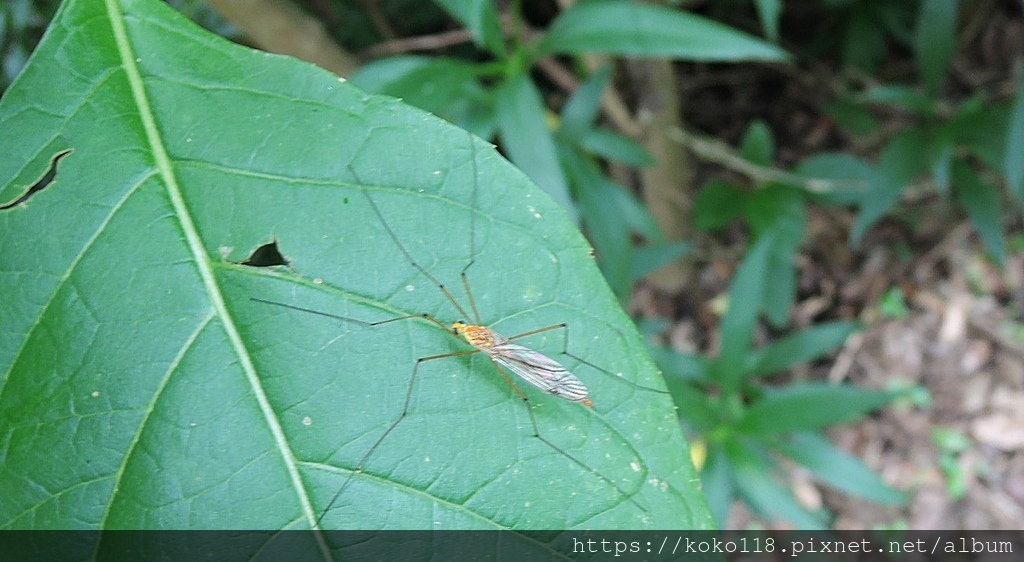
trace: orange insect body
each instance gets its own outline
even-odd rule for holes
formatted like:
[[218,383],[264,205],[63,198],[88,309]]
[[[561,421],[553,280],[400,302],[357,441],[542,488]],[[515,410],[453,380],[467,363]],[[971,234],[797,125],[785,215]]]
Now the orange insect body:
[[508,338],[485,326],[471,325],[461,322],[456,322],[451,325],[452,331],[466,340],[470,345],[489,356],[493,360],[537,388],[554,396],[591,407],[593,403],[590,399],[588,390],[582,381],[561,364],[549,357],[527,347],[513,342]]

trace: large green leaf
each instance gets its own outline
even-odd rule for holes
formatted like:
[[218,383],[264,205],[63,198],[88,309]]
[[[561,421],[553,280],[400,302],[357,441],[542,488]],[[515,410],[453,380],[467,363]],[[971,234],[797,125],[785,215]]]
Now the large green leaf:
[[[204,32],[156,0],[78,0],[65,3],[29,65],[0,104],[0,202],[14,201],[45,174],[54,155],[69,148],[50,183],[0,215],[0,469],[0,528],[310,528],[346,480],[350,483],[321,521],[323,527],[404,528],[708,527],[711,523],[668,395],[650,389],[663,387],[642,343],[599,275],[585,242],[555,203],[479,139],[393,99],[371,96],[312,66],[239,47]],[[527,389],[541,434],[579,463],[535,439],[527,411],[485,357],[474,355],[423,362],[409,391],[416,358],[468,348],[423,318],[370,327],[253,301],[267,299],[370,321],[427,312],[448,323],[462,316],[405,257],[371,207],[373,201],[413,258],[466,303],[459,275],[465,267],[483,320],[509,334],[562,322],[570,325],[521,340],[562,360],[590,386],[593,410]],[[291,267],[255,267],[241,264],[255,248],[273,241]],[[350,480],[351,471],[400,413],[408,393],[409,413]],[[621,379],[561,354],[565,340],[569,350]]]

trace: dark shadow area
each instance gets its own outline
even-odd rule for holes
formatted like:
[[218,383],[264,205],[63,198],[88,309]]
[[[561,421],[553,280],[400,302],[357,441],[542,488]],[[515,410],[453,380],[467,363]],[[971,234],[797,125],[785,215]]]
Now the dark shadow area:
[[245,261],[240,262],[239,264],[254,267],[268,267],[281,266],[290,267],[288,260],[281,254],[278,248],[277,241],[273,240],[256,248]]

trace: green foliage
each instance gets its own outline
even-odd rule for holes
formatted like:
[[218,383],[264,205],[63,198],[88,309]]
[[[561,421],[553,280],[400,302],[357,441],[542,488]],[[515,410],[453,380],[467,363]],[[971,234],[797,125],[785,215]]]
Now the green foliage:
[[821,433],[822,429],[834,424],[851,423],[900,396],[902,392],[868,390],[852,386],[817,383],[795,383],[780,387],[769,387],[760,379],[818,358],[838,346],[859,327],[853,322],[835,322],[813,326],[765,346],[753,349],[751,340],[763,299],[767,298],[765,278],[776,239],[772,234],[760,238],[753,246],[729,288],[729,307],[721,323],[722,342],[717,358],[677,353],[654,346],[654,358],[664,372],[682,420],[707,448],[707,458],[702,468],[702,481],[712,512],[722,525],[733,497],[740,497],[762,517],[787,519],[801,528],[819,528],[827,525],[827,513],[806,512],[776,478],[785,472],[777,459],[780,454],[809,469],[818,479],[842,491],[879,502],[895,504],[904,502],[906,497],[885,485],[881,479],[855,458],[833,447]]
[[625,56],[671,58],[687,60],[719,62],[753,60],[782,61],[788,56],[781,49],[726,26],[699,16],[654,5],[622,1],[577,2],[556,19],[539,42],[538,54],[579,53],[593,52]]
[[[1024,204],[1021,155],[1024,150],[1024,121],[1020,89],[1014,105],[992,103],[979,96],[971,97],[949,109],[941,88],[956,48],[957,2],[953,0],[920,3],[913,46],[924,86],[887,84],[868,89],[856,99],[861,104],[887,107],[910,114],[917,120],[891,137],[876,163],[857,163],[858,170],[849,169],[865,187],[859,196],[853,193],[822,201],[841,204],[856,203],[860,210],[850,239],[858,243],[870,227],[896,205],[907,186],[926,175],[939,193],[961,207],[979,233],[990,256],[1000,266],[1005,261],[1006,249],[1001,225],[1002,207],[999,187],[987,178],[999,171],[1004,173],[1010,196]],[[870,134],[881,126],[868,120],[849,103],[841,107],[840,122],[856,134]],[[814,165],[805,169],[809,173],[824,174],[818,177],[843,176]]]
[[[25,70],[0,102],[0,125],[7,150],[0,159],[0,202],[28,199],[0,213],[0,267],[0,528],[307,528],[316,526],[373,528],[704,528],[710,524],[671,405],[641,342],[593,263],[587,245],[562,210],[482,140],[396,100],[367,94],[310,65],[237,46],[210,35],[156,0],[72,0],[65,4]],[[398,249],[388,227],[421,265],[465,301],[459,274],[465,270],[484,321],[509,335],[565,321],[571,328],[532,335],[522,341],[562,359],[591,385],[594,410],[527,389],[541,433],[578,462],[535,440],[522,404],[485,359],[478,355],[423,362],[409,392],[416,358],[468,348],[423,318],[369,327],[363,323],[425,312],[451,322],[462,314]],[[256,267],[243,264],[254,249],[272,243],[288,266]],[[372,444],[398,418],[408,393],[409,413],[354,476],[349,477]],[[356,319],[344,321],[253,301],[256,297]],[[645,388],[640,388],[559,353],[568,350]],[[345,481],[350,484],[321,522],[317,520]],[[622,493],[579,463],[613,481]]]
[[1019,202],[1024,202],[1024,72],[1018,82],[1016,98],[1014,102],[1009,123],[1007,127],[1005,146],[1003,170],[1011,195]]
[[436,2],[471,31],[477,44],[487,48],[497,55],[505,55],[505,47],[500,22],[495,4],[489,0],[440,0]]
[[575,217],[575,209],[570,198],[569,189],[563,169],[559,164],[553,136],[545,121],[545,109],[538,90],[528,76],[521,74],[505,82],[498,90],[496,101],[496,117],[498,128],[504,140],[503,146],[510,159],[515,163]]
[[[762,517],[786,519],[801,528],[826,527],[829,517],[825,511],[809,512],[800,506],[778,478],[786,472],[776,458],[783,456],[807,468],[817,479],[842,491],[885,504],[905,503],[906,497],[887,486],[857,459],[833,447],[820,432],[829,425],[852,422],[903,394],[899,391],[877,391],[815,383],[792,384],[777,388],[765,387],[758,379],[812,361],[841,344],[858,326],[844,321],[812,326],[761,348],[752,348],[751,339],[761,313],[775,326],[785,326],[796,294],[794,262],[806,225],[805,208],[810,200],[841,204],[868,200],[863,191],[839,188],[810,196],[795,187],[774,183],[747,187],[715,179],[703,188],[693,209],[696,225],[707,232],[721,229],[740,219],[746,223],[752,233],[752,245],[730,287],[728,311],[720,324],[721,342],[718,357],[706,358],[657,350],[653,355],[666,374],[683,422],[706,444],[708,455],[701,475],[712,512],[721,524],[733,499],[740,498]],[[846,155],[819,155],[803,162],[797,171],[807,176],[836,180],[837,185],[887,185],[873,166]],[[771,165],[774,143],[769,128],[755,121],[742,139],[740,154],[751,164]],[[889,159],[894,170],[905,164],[908,151],[897,143]]]
[[[812,191],[778,181],[732,182],[712,179],[698,194],[693,217],[698,229],[713,233],[740,220],[750,233],[751,247],[729,293],[729,312],[721,324],[721,352],[714,360],[655,350],[656,359],[677,379],[668,381],[689,425],[703,435],[738,435],[725,446],[711,447],[703,475],[714,513],[722,520],[723,499],[739,495],[761,511],[767,510],[803,525],[822,524],[823,514],[805,514],[767,474],[778,469],[767,450],[801,461],[825,482],[875,500],[894,502],[901,499],[861,465],[851,465],[838,451],[828,450],[818,432],[823,425],[848,421],[890,400],[895,393],[807,385],[771,391],[753,387],[753,380],[818,357],[839,343],[854,328],[846,323],[816,325],[759,350],[751,346],[751,334],[761,316],[776,328],[785,327],[796,296],[795,257],[805,234],[808,204],[853,205],[859,209],[849,239],[858,244],[874,224],[897,206],[907,187],[927,177],[939,194],[964,211],[996,263],[1006,258],[998,172],[1004,175],[1010,196],[1024,203],[1024,86],[1013,103],[997,104],[979,96],[955,102],[945,99],[943,87],[957,47],[958,3],[953,0],[930,2],[888,2],[884,0],[835,0],[821,3],[824,10],[833,11],[840,33],[809,38],[807,47],[826,54],[838,47],[843,63],[874,72],[897,44],[914,54],[919,83],[886,83],[831,102],[826,112],[855,137],[877,135],[885,141],[876,159],[840,153],[812,154],[794,169],[798,175],[831,182],[826,190]],[[529,150],[549,143],[543,123],[555,123],[554,115],[530,117],[521,111],[544,112],[537,91],[523,75],[541,55],[594,53],[703,60],[785,60],[781,51],[687,13],[644,4],[613,2],[580,2],[554,19],[531,44],[520,44],[515,36],[503,50],[488,48],[498,61],[477,62],[444,87],[470,83],[482,135],[496,130],[509,155],[561,201],[569,200],[594,244],[604,273],[617,295],[625,296],[633,279],[690,248],[663,244],[649,214],[630,194],[603,174],[598,158],[642,167],[651,161],[642,148],[595,123],[601,94],[609,78],[606,70],[591,74],[562,108],[553,137],[562,176],[558,182],[549,158],[531,155]],[[775,143],[768,125],[754,120],[740,143],[739,156],[755,166],[773,167]],[[778,35],[781,2],[726,2],[756,9],[765,35],[774,40]],[[894,135],[873,111],[880,106],[910,117]],[[880,305],[890,315],[906,314],[899,294],[889,294]],[[413,99],[417,92],[391,88],[387,92]],[[707,378],[723,395],[709,399]],[[510,138],[533,130],[529,142]],[[639,235],[648,245],[638,248],[630,241]],[[442,111],[456,119],[470,111]],[[424,88],[439,97],[445,88]]]
[[887,318],[905,318],[909,312],[902,289],[897,287],[889,289],[881,298],[878,307],[881,315]]
[[920,2],[920,11],[915,32],[914,49],[920,73],[928,91],[934,94],[938,92],[956,48],[956,32],[958,0],[928,0]]
[[[0,495],[0,526],[130,526],[154,505],[148,526],[185,526],[184,512],[201,526],[306,527],[334,489],[357,454],[394,416],[416,357],[463,349],[429,323],[414,321],[381,331],[253,304],[251,295],[367,318],[426,311],[448,321],[460,314],[392,247],[361,193],[372,192],[415,258],[452,288],[473,253],[469,278],[485,319],[520,330],[567,321],[574,354],[658,386],[570,224],[584,227],[613,295],[625,300],[634,281],[693,250],[690,242],[668,243],[642,201],[606,173],[606,161],[640,168],[656,163],[644,147],[601,122],[601,98],[611,81],[611,66],[588,73],[580,55],[593,54],[713,62],[788,61],[781,48],[710,19],[672,7],[620,0],[577,2],[540,28],[513,3],[503,23],[493,0],[386,1],[381,9],[402,12],[399,35],[448,16],[471,33],[474,45],[455,46],[444,56],[396,56],[367,63],[349,79],[364,90],[394,96],[499,143],[505,154],[559,205],[554,206],[480,142],[389,99],[364,95],[302,65],[229,47],[143,0],[106,0],[99,33],[79,20],[57,30],[0,107],[5,152],[0,158],[0,204],[28,197],[27,206],[0,212],[6,244],[0,262],[0,288],[6,296],[0,352],[0,426],[15,446],[0,447],[0,481],[24,483],[34,454],[28,428],[36,428],[48,455],[90,455],[87,468],[46,470],[43,490],[71,490],[58,497]],[[760,319],[784,329],[796,298],[795,258],[805,234],[808,205],[856,206],[850,242],[856,244],[923,179],[971,221],[994,262],[1007,260],[1002,199],[1024,204],[1024,80],[1012,100],[950,99],[945,80],[958,49],[958,1],[822,0],[815,35],[782,38],[809,59],[837,58],[872,75],[842,74],[873,87],[828,101],[825,114],[854,137],[882,139],[878,156],[818,152],[798,163],[795,174],[830,184],[820,191],[778,180],[708,181],[694,201],[694,224],[710,234],[740,222],[749,233],[750,249],[732,284],[717,358],[652,349],[687,426],[709,443],[701,477],[715,517],[723,522],[731,498],[741,497],[759,512],[807,527],[826,525],[828,513],[806,513],[779,482],[785,456],[840,490],[891,504],[903,499],[862,464],[830,445],[820,432],[920,388],[877,392],[812,384],[767,388],[762,378],[815,359],[839,345],[857,326],[844,322],[817,324],[756,349],[751,336]],[[616,526],[637,521],[625,502],[587,519],[614,501],[592,480],[573,512],[524,507],[522,495],[451,483],[456,472],[479,484],[503,465],[521,471],[495,481],[544,490],[580,468],[536,449],[502,381],[481,382],[482,361],[452,359],[424,368],[416,386],[417,410],[368,466],[344,506],[393,501],[423,518],[389,522],[414,527],[441,512],[463,526]],[[585,367],[600,411],[640,412],[609,420],[539,397],[541,431],[556,441],[570,425],[569,447],[631,491],[643,478],[618,474],[604,457],[642,458],[642,467],[680,488],[674,526],[702,526],[706,520],[680,451],[650,450],[650,435],[600,449],[582,447],[611,435],[634,436],[668,418],[664,404]],[[24,65],[57,1],[13,0],[0,4],[0,41],[5,87]],[[745,13],[743,26],[777,42],[786,4],[777,0],[732,0],[703,6],[716,19]],[[551,54],[570,60],[582,84],[559,108],[536,65]],[[768,124],[754,119],[739,143],[739,155],[751,166],[773,168],[777,143]],[[347,46],[357,50],[377,43],[370,17],[356,5],[338,1]],[[916,77],[898,83],[875,74],[896,46],[914,56]],[[291,267],[259,270],[239,265],[254,248],[275,242]],[[234,32],[201,1],[175,0],[169,3],[222,36]],[[193,434],[236,452],[191,465],[199,456]],[[906,315],[901,291],[893,288],[878,304],[884,316]],[[180,497],[145,496],[143,472],[159,467],[157,484]],[[457,503],[464,497],[482,503],[491,494],[512,506],[499,513]],[[58,41],[77,39],[76,29],[91,37],[89,45],[59,59]],[[954,496],[961,478],[954,451],[941,459]],[[480,430],[468,442],[447,441],[450,426],[467,423]],[[479,201],[466,203],[470,163],[479,165]],[[366,525],[381,514],[369,510],[326,517]],[[126,20],[127,37],[114,35],[120,5],[146,17]],[[564,344],[558,331],[530,339],[556,354]],[[62,14],[66,18],[104,3],[80,0]],[[108,476],[120,453],[122,462],[117,498]],[[161,451],[150,468],[130,447]],[[311,426],[296,425],[297,404],[309,405]],[[229,483],[224,471],[237,468],[246,454],[255,459]],[[902,116],[896,132],[877,110]],[[215,483],[186,480],[201,467]],[[626,336],[616,346],[595,340],[613,333]],[[194,507],[213,504],[231,508],[225,515]],[[101,82],[95,70],[127,71]],[[255,511],[239,484],[264,503]],[[291,443],[312,455],[289,459]],[[145,55],[129,63],[124,44]],[[650,520],[672,510],[656,503]],[[145,83],[150,100],[132,95]],[[208,375],[234,371],[237,381]],[[424,468],[408,459],[431,458]]]
[[952,499],[959,500],[966,496],[968,483],[971,477],[966,467],[961,463],[960,454],[970,448],[971,443],[968,437],[957,431],[941,427],[935,427],[931,433],[932,442],[939,449],[939,466],[946,478],[946,484],[947,492]]
[[[622,186],[609,179],[600,168],[595,156],[642,165],[652,163],[653,159],[640,145],[607,129],[595,125],[601,97],[610,75],[606,68],[594,74],[566,103],[555,138],[557,142],[559,158],[574,190],[585,226],[596,249],[601,267],[613,290],[620,298],[626,299],[633,282],[664,264],[689,252],[692,246],[687,243],[669,243],[664,240],[659,228],[646,208]],[[648,243],[638,248],[631,243],[632,233],[640,233]]]
[[772,41],[777,41],[779,37],[779,22],[782,9],[782,0],[756,0],[756,5],[764,32],[767,38]]
[[[805,195],[800,189],[777,183],[768,184],[753,190],[748,190],[737,184],[714,179],[700,191],[694,206],[694,221],[701,230],[712,231],[723,228],[741,218],[750,226],[755,241],[768,237],[773,239],[762,272],[765,295],[760,301],[769,320],[778,327],[786,324],[796,296],[796,274],[794,258],[802,240],[806,224]],[[747,131],[742,142],[741,155],[749,162],[760,165],[770,165],[775,146],[770,131],[764,123],[755,122]]]
[[838,49],[842,63],[847,66],[857,67],[873,74],[888,55],[891,45],[909,46],[913,40],[913,24],[918,4],[928,2],[893,2],[889,0],[829,0],[822,3],[824,8],[833,12],[827,16],[835,19],[839,28],[835,33],[825,33],[813,39],[819,42],[817,50],[824,55]]
[[[639,277],[685,254],[691,247],[683,243],[666,243],[646,208],[624,188],[607,177],[596,159],[600,158],[640,167],[654,163],[652,158],[640,145],[596,123],[601,96],[609,80],[607,69],[590,76],[562,109],[557,130],[552,134],[552,122],[530,70],[540,57],[551,54],[603,53],[621,55],[726,62],[745,60],[782,61],[787,57],[780,48],[705,18],[661,6],[623,1],[577,3],[556,18],[544,33],[530,42],[520,42],[516,36],[500,46],[493,37],[498,16],[479,2],[441,2],[444,7],[471,30],[478,43],[488,49],[494,60],[465,62],[442,58],[400,57],[372,62],[351,77],[353,83],[369,91],[395,96],[452,120],[485,137],[496,133],[506,154],[584,226],[596,248],[599,262],[615,293],[625,299],[632,283]],[[646,244],[638,247],[630,240],[639,233]]]
[[[1017,156],[1010,156],[1011,143],[1021,143],[1010,128],[1009,106],[986,104],[980,98],[973,98],[963,103],[947,118],[936,112],[937,101],[914,89],[903,87],[886,87],[869,90],[862,98],[865,102],[888,105],[918,114],[920,121],[894,135],[884,148],[877,164],[863,164],[857,174],[866,187],[859,195],[834,201],[845,205],[852,197],[860,207],[851,237],[854,242],[859,241],[868,229],[896,204],[906,187],[923,175],[929,175],[935,188],[945,196],[952,191],[953,201],[962,207],[981,236],[990,255],[997,263],[1002,264],[1005,258],[1005,245],[1001,228],[1000,188],[984,178],[995,170],[1011,170],[1017,165],[1010,162]],[[1020,203],[1024,201],[1011,188],[1011,193]]]

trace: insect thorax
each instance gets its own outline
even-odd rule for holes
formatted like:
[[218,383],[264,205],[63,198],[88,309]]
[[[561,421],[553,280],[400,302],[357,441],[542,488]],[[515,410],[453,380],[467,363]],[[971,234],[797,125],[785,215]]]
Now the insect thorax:
[[460,322],[456,322],[452,324],[452,328],[455,333],[460,335],[471,345],[478,348],[491,348],[497,343],[499,338],[504,339],[486,326],[471,325]]

